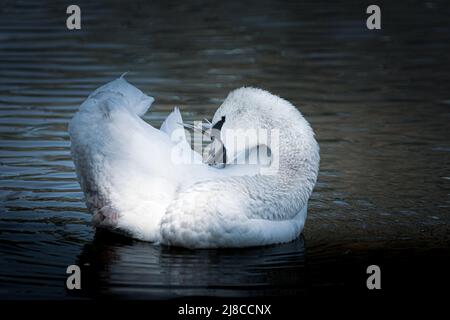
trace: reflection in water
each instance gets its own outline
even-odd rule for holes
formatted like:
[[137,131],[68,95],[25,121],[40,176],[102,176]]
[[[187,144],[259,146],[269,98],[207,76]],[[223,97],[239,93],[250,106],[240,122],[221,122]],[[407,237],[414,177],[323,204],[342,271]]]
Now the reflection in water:
[[[346,281],[343,275],[347,265],[336,271],[335,262],[360,252],[363,263],[369,250],[383,248],[386,260],[407,259],[421,248],[426,266],[437,248],[449,254],[450,234],[450,143],[448,136],[450,117],[450,2],[411,0],[406,7],[401,1],[376,0],[382,8],[382,30],[370,31],[365,27],[365,1],[318,1],[278,0],[220,1],[198,0],[173,2],[167,1],[76,0],[82,11],[82,30],[68,31],[65,24],[67,1],[41,0],[2,1],[0,8],[0,298],[67,298],[69,293],[65,289],[66,269],[83,252],[80,259],[93,264],[86,271],[92,276],[84,296],[95,296],[102,293],[129,297],[175,295],[230,295],[285,294],[313,288],[337,287]],[[186,122],[210,117],[230,90],[244,85],[261,87],[288,99],[299,107],[314,129],[321,148],[321,166],[317,185],[311,199],[304,234],[307,249],[308,275],[305,280],[302,244],[298,242],[266,248],[230,251],[189,251],[156,247],[144,243],[94,236],[70,155],[67,124],[89,92],[129,70],[127,79],[157,100],[144,120],[158,127],[174,105],[180,106]],[[357,279],[352,272],[347,278]]]
[[103,230],[98,230],[93,241],[85,246],[76,263],[82,268],[82,293],[75,292],[74,294],[91,297],[107,295],[126,297],[153,298],[172,298],[184,296],[193,296],[212,295],[230,297],[272,295],[299,294],[306,290],[304,241],[302,237],[290,243],[258,248],[209,250],[192,250],[177,248],[156,246],[149,243],[132,240]]

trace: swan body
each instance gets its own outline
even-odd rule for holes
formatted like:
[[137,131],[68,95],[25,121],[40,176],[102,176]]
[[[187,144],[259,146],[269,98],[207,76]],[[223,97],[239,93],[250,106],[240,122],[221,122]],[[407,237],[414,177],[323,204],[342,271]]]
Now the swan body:
[[[84,102],[69,124],[71,151],[79,181],[84,193],[87,207],[93,214],[93,225],[125,233],[137,239],[163,244],[193,248],[238,247],[266,245],[291,241],[297,237],[303,229],[307,213],[307,203],[316,181],[319,168],[319,148],[311,128],[297,109],[287,101],[261,89],[243,88],[232,91],[214,115],[212,125],[222,122],[218,138],[227,152],[224,167],[218,168],[204,163],[201,156],[191,148],[185,137],[181,115],[177,108],[170,114],[158,130],[141,119],[154,100],[120,77],[94,91]],[[269,149],[277,151],[276,166],[275,170],[267,175],[261,165],[230,165],[232,161],[249,155],[262,145],[260,141],[250,138],[242,148],[233,146],[225,133],[243,128],[263,128],[276,131],[278,135],[277,143],[264,142]],[[174,161],[174,154],[188,156],[191,162]]]

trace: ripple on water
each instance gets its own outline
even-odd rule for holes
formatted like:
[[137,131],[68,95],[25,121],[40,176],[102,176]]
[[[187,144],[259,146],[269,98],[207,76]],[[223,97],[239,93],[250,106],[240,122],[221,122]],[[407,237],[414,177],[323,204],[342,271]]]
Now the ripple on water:
[[[406,9],[400,3],[386,2],[383,7],[396,16],[381,32],[369,33],[361,24],[361,9],[351,1],[331,3],[289,1],[256,1],[251,5],[233,1],[213,3],[199,0],[174,6],[156,2],[78,1],[83,10],[83,29],[78,32],[68,32],[62,23],[61,2],[7,1],[0,9],[0,185],[0,298],[85,298],[102,294],[120,297],[149,297],[154,298],[209,295],[229,296],[285,295],[304,292],[315,286],[328,286],[341,283],[342,278],[316,278],[322,264],[333,266],[339,256],[372,246],[388,248],[398,241],[412,248],[418,238],[437,247],[448,241],[450,180],[448,170],[450,164],[448,139],[450,76],[448,55],[450,43],[449,8],[439,1],[438,10],[415,1]],[[174,104],[180,106],[186,121],[210,118],[230,90],[245,85],[265,88],[293,102],[311,123],[321,146],[321,173],[310,203],[304,237],[285,245],[239,250],[207,250],[195,251],[166,248],[100,233],[94,235],[70,157],[67,124],[81,102],[94,89],[127,71],[132,82],[157,99],[145,120],[158,127]],[[64,288],[66,267],[74,263],[81,264],[88,276],[82,294],[69,293]]]

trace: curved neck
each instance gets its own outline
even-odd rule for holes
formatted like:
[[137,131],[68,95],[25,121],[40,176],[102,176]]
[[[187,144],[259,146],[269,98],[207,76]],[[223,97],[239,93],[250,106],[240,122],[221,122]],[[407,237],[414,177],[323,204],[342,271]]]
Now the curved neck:
[[278,139],[271,137],[268,145],[271,151],[271,166],[267,168],[260,167],[257,174],[250,174],[231,178],[229,186],[230,190],[237,189],[236,194],[248,194],[247,212],[254,217],[265,217],[269,219],[282,220],[292,218],[301,211],[307,203],[316,182],[319,166],[319,148],[309,124],[302,117],[300,123],[296,121],[297,126],[286,126],[279,130]]

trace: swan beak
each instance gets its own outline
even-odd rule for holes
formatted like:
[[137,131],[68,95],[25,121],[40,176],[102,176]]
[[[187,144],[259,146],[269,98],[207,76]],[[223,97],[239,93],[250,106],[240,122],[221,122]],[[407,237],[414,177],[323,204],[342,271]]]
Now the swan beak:
[[226,149],[224,145],[221,140],[217,138],[216,137],[210,145],[210,149],[207,158],[205,159],[205,163],[216,168],[220,169],[225,167],[226,165],[227,158],[226,153]]

